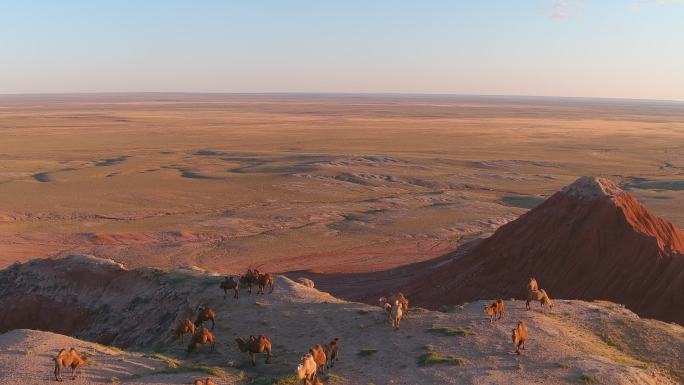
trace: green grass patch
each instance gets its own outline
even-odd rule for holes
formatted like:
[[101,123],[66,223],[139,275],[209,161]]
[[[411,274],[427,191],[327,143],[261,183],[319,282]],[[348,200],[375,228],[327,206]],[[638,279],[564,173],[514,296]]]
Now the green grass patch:
[[377,353],[377,349],[376,349],[364,348],[366,349],[361,349],[357,354],[360,356],[371,356]]
[[596,376],[592,374],[587,373],[583,373],[579,378],[580,381],[585,384],[597,384],[598,382],[598,380]]
[[303,381],[298,379],[296,374],[288,374],[280,377],[262,376],[250,379],[245,381],[244,384],[253,385],[301,385]]
[[456,312],[461,311],[464,309],[464,305],[460,305],[446,306],[446,305],[439,308],[438,307],[438,311],[444,313],[452,313]]
[[467,336],[473,334],[470,328],[458,327],[432,327],[425,332],[434,334],[438,334],[446,336]]
[[560,368],[564,369],[568,369],[572,367],[572,365],[570,361],[565,360],[557,363],[557,366]]
[[456,357],[449,355],[445,355],[432,351],[424,354],[419,357],[417,362],[420,367],[442,364],[448,364],[458,366],[465,365],[468,361],[460,357]]
[[369,311],[364,309],[359,309],[356,314],[365,315],[369,313]]

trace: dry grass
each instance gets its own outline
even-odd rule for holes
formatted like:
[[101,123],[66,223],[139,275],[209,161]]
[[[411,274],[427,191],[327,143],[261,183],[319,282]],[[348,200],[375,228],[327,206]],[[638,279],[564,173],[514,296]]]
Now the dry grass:
[[433,327],[426,330],[426,332],[436,334],[447,336],[469,336],[473,333],[470,328],[458,327]]
[[363,348],[365,349],[360,349],[358,353],[356,353],[360,356],[366,357],[374,355],[376,352],[377,354],[377,349]]

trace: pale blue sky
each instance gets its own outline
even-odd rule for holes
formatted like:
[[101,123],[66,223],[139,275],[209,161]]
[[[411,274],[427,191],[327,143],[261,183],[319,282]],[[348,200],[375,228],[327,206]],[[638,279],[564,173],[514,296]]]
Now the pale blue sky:
[[47,0],[0,0],[0,93],[168,91],[211,92],[377,92],[536,95],[670,99],[684,100],[684,0],[600,0],[564,1],[544,0],[412,1],[388,0],[245,0],[241,1]]

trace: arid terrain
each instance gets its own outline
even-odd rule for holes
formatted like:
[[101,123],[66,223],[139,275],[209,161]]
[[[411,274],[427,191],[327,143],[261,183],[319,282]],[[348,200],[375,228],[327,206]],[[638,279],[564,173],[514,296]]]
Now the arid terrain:
[[[75,383],[184,384],[209,376],[226,385],[293,385],[300,356],[315,344],[341,338],[342,356],[335,368],[321,377],[325,384],[357,385],[370,384],[679,384],[684,377],[683,285],[684,253],[684,103],[546,98],[350,95],[93,94],[0,97],[0,384],[42,384],[53,380],[52,357],[62,348],[74,347],[87,354],[89,363]],[[178,321],[193,317],[200,306],[211,305],[217,312],[215,353],[205,346],[187,356],[187,342],[179,342],[169,334]],[[275,292],[263,295],[241,291],[240,299],[225,298],[219,287],[223,275],[243,273],[253,267],[275,275]],[[273,363],[250,367],[247,355],[238,350],[234,338],[265,334],[273,340]],[[393,331],[377,298],[400,291],[406,293],[414,306],[398,331]],[[542,312],[538,303],[525,310],[526,285],[534,275],[556,305]],[[526,321],[530,335],[522,356],[515,355],[510,333],[520,319]],[[491,324],[482,308],[497,298],[505,299],[507,315]],[[304,285],[302,278],[312,279],[316,288]]]
[[[492,324],[481,309],[492,301],[478,301],[462,306],[446,306],[436,312],[414,307],[397,332],[392,330],[381,307],[345,301],[278,275],[273,294],[257,295],[242,291],[239,299],[225,298],[218,286],[221,276],[198,270],[128,269],[112,261],[80,256],[56,260],[36,260],[0,271],[0,295],[32,298],[31,309],[14,303],[10,312],[3,308],[0,329],[18,322],[34,329],[46,329],[50,324],[83,341],[56,333],[17,329],[0,335],[0,384],[43,384],[52,381],[52,359],[59,349],[73,347],[87,354],[89,362],[76,384],[104,383],[147,384],[190,384],[194,379],[212,377],[221,385],[301,385],[293,376],[300,357],[312,346],[339,337],[341,345],[340,359],[333,369],[321,376],[326,384],[350,385],[381,384],[582,384],[678,384],[684,374],[684,328],[678,325],[640,318],[622,306],[613,303],[558,300],[553,309],[542,313],[537,305],[526,312],[524,301],[506,300],[507,315]],[[209,303],[217,312],[215,352],[204,346],[186,356],[187,336],[184,343],[169,336],[175,322],[191,316],[196,306]],[[273,361],[265,365],[263,355],[258,356],[256,368],[250,366],[247,355],[239,351],[233,339],[251,334],[265,334],[273,341]],[[515,355],[510,333],[519,319],[529,326],[529,337],[522,355]],[[57,325],[56,320],[67,320],[75,313],[82,314],[78,323]],[[99,341],[113,346],[85,341]]]
[[271,272],[306,270],[322,273],[371,272],[422,261],[451,252],[464,242],[486,235],[582,175],[609,176],[657,214],[684,228],[684,108],[681,103],[614,100],[491,97],[308,95],[223,95],[164,94],[94,95],[0,96],[0,267],[31,259],[82,253],[111,258],[133,267],[150,266],[166,268],[192,265],[233,274],[254,265]]

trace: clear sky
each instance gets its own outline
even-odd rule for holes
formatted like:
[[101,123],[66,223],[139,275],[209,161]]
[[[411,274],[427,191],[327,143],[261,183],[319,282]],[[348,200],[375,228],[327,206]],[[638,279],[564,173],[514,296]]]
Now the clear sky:
[[172,91],[207,92],[380,92],[578,96],[684,100],[684,0],[467,0],[421,1],[381,0],[180,0],[0,0],[0,93]]

